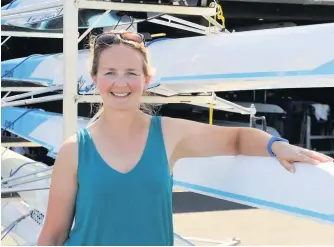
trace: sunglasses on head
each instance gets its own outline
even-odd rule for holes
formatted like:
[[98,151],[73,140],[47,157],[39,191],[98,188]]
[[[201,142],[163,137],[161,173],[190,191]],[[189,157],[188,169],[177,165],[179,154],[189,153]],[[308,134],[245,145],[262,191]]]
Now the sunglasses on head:
[[95,46],[98,45],[110,45],[114,43],[116,38],[118,37],[124,40],[139,43],[145,42],[144,35],[143,35],[139,33],[132,32],[128,32],[124,31],[126,32],[117,32],[100,34],[100,35],[96,37],[95,42]]

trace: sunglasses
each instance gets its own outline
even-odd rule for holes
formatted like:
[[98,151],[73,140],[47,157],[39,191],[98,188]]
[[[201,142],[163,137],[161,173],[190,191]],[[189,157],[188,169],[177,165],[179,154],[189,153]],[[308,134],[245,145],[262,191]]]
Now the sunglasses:
[[145,39],[143,34],[132,32],[128,32],[124,31],[126,32],[120,32],[101,34],[96,37],[94,46],[99,45],[110,45],[114,43],[117,38],[120,38],[124,40],[139,43],[145,42]]

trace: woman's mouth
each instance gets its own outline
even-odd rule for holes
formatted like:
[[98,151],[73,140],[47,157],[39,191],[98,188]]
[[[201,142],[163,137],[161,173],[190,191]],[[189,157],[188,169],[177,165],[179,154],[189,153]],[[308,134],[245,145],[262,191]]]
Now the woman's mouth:
[[121,93],[111,92],[109,93],[113,95],[113,96],[120,97],[125,97],[130,95],[132,93],[129,92],[125,93]]

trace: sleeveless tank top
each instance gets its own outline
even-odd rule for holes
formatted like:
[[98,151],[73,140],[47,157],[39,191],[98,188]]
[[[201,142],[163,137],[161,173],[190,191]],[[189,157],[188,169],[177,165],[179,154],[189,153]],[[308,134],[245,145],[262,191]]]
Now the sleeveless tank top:
[[64,245],[85,245],[102,246],[109,245],[146,246],[151,245],[170,246],[174,244],[173,228],[172,195],[173,180],[170,174],[161,125],[161,117],[153,116],[150,124],[148,137],[144,151],[138,163],[130,172],[123,174],[110,167],[99,154],[88,130],[84,128],[77,133],[79,149],[77,179],[78,177],[78,188],[75,209],[75,223]]

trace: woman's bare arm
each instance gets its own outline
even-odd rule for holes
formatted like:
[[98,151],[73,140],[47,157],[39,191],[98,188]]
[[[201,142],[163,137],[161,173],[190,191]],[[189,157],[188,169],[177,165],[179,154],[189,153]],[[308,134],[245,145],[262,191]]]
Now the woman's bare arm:
[[[211,125],[180,119],[165,118],[164,122],[167,126],[168,137],[172,145],[172,154],[170,159],[174,161],[182,158],[191,157],[202,157],[226,155],[233,155],[262,156],[270,156],[267,146],[272,136],[265,132],[254,128],[240,127],[227,127]],[[301,162],[313,164],[317,164],[323,162],[334,161],[331,157],[309,150],[305,149],[283,142],[274,142],[270,148],[276,157],[285,168],[290,171],[294,171],[293,162]]]
[[64,142],[58,153],[54,166],[52,175],[46,219],[38,241],[38,246],[50,246],[63,245],[67,238],[73,222],[74,215],[75,201],[77,190],[77,177],[78,149],[76,135]]

